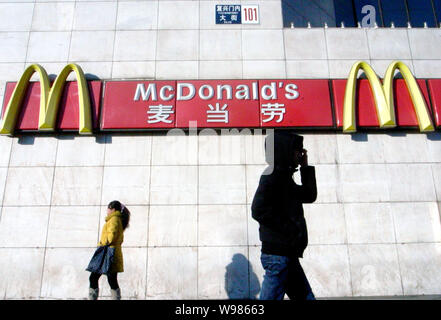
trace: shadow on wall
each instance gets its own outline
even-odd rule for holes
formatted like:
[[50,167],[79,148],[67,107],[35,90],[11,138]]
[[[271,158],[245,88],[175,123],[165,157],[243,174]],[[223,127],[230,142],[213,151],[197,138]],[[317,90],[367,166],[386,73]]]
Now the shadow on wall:
[[226,266],[225,281],[225,289],[229,299],[256,299],[260,291],[260,284],[257,275],[253,272],[252,267],[248,260],[244,255],[240,254],[235,254],[232,258],[232,262]]

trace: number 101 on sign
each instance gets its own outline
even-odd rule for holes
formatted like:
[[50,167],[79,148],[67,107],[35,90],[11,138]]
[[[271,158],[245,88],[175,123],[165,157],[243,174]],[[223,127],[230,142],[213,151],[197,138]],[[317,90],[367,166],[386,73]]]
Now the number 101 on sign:
[[242,5],[242,9],[241,16],[242,24],[259,24],[259,10],[258,5]]

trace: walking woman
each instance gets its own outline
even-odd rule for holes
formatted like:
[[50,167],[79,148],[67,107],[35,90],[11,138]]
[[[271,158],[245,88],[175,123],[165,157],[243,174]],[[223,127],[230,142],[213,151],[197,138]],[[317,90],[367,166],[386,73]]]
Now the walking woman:
[[[130,213],[128,209],[118,201],[113,201],[108,204],[107,213],[105,220],[106,222],[103,227],[100,240],[97,246],[104,246],[108,245],[113,248],[115,248],[114,259],[109,271],[107,274],[107,279],[111,289],[111,296],[112,300],[121,300],[121,291],[118,284],[117,277],[117,273],[124,271],[122,250],[121,245],[123,243],[124,235],[124,231],[128,226],[130,218]],[[89,300],[96,300],[99,294],[98,281],[101,275],[101,274],[92,272],[89,278],[90,283],[89,294]]]

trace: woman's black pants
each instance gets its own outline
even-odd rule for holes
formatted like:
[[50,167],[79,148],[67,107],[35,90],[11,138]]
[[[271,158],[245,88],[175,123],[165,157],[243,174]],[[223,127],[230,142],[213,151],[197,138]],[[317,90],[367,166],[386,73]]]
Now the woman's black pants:
[[[107,279],[111,289],[114,290],[118,289],[119,287],[117,279],[117,273],[108,273],[107,275]],[[101,274],[92,272],[89,278],[90,286],[90,288],[95,289],[99,288],[98,287],[98,281],[101,276]]]

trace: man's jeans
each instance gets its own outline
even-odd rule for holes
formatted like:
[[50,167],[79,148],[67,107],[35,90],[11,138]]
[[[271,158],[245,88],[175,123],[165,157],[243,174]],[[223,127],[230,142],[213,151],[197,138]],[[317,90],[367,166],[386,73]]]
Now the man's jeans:
[[292,258],[284,256],[266,254],[262,252],[261,257],[261,262],[265,272],[260,295],[260,300],[283,300],[285,292],[291,300],[316,300],[302,267],[299,262],[298,258]]

